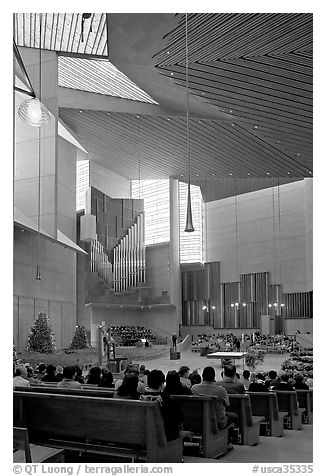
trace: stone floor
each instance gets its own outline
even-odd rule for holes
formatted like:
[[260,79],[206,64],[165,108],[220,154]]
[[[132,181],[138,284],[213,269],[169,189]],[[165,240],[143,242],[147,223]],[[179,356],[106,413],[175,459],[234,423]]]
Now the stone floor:
[[[183,352],[182,351],[180,360],[169,360],[169,356],[165,356],[150,360],[143,360],[145,361],[138,360],[134,362],[145,365],[147,369],[151,370],[155,368],[159,368],[165,373],[169,370],[178,369],[182,365],[187,365],[192,370],[198,369],[200,374],[205,366],[213,366],[216,370],[217,378],[219,378],[222,368],[220,359],[212,359],[205,357],[201,357],[198,352],[192,352],[191,350],[187,350]],[[274,370],[278,371],[286,358],[288,358],[289,354],[266,354],[263,363],[257,366],[256,371],[262,371],[274,369]],[[236,361],[239,373],[241,373],[243,365],[241,360]]]
[[185,463],[276,463],[313,463],[313,446],[312,442],[313,432],[313,425],[303,425],[301,431],[291,430],[284,430],[284,437],[260,437],[260,443],[256,446],[245,446],[235,445],[233,449],[226,455],[217,459],[202,458],[187,456],[185,458]]

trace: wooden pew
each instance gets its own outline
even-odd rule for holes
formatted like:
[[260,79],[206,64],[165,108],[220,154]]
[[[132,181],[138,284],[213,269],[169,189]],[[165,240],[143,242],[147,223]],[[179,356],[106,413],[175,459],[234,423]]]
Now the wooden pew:
[[113,455],[123,459],[128,458],[134,461],[140,459],[149,462],[182,462],[183,441],[181,437],[171,441],[166,440],[163,420],[158,402],[128,400],[78,395],[69,395],[22,391],[14,391],[14,425],[29,428],[30,439],[33,443],[71,450],[88,452],[106,455]]
[[272,392],[246,392],[249,396],[252,410],[252,414],[255,416],[263,416],[266,420],[260,424],[260,434],[266,436],[276,437],[283,436],[284,419],[287,413],[283,412],[279,412],[278,405],[277,396]]
[[216,397],[210,396],[204,396],[191,395],[187,396],[172,396],[172,398],[177,401],[181,408],[184,416],[183,425],[184,430],[193,432],[196,437],[200,436],[200,454],[206,458],[215,458],[227,453],[228,443],[228,427],[220,430],[217,425],[216,416],[215,403]]
[[278,401],[279,411],[286,412],[286,416],[284,420],[284,428],[294,430],[301,430],[302,426],[302,414],[304,411],[304,409],[299,407],[297,399],[297,393],[294,391],[282,391],[272,390],[276,393]]
[[263,420],[264,422],[264,417],[260,416],[253,416],[250,401],[249,395],[243,394],[228,394],[230,405],[226,410],[237,414],[239,419],[240,444],[249,446],[256,445],[259,441],[259,437],[260,425]]
[[64,451],[60,449],[52,448],[44,446],[30,445],[29,441],[29,437],[27,428],[13,427],[13,447],[14,451],[13,456],[13,463],[43,463],[47,462],[58,463],[64,463]]
[[64,395],[75,395],[94,396],[98,396],[108,398],[113,398],[115,391],[114,389],[106,388],[102,389],[98,387],[92,388],[84,388],[79,389],[69,388],[62,388],[54,387],[50,389],[43,386],[34,386],[32,387],[15,387],[14,390],[18,391],[27,392],[50,393],[55,395],[59,394]]
[[312,389],[306,390],[302,389],[297,389],[296,392],[299,405],[299,407],[304,409],[304,413],[302,415],[303,419],[302,420],[303,423],[309,424],[313,424],[313,391]]

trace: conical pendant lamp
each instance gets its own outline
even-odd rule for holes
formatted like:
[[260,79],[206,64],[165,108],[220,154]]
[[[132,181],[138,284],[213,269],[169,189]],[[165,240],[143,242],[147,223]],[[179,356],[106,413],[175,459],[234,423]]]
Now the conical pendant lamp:
[[191,189],[190,185],[191,181],[191,163],[190,154],[189,125],[189,73],[188,68],[189,70],[188,38],[188,15],[186,12],[185,17],[185,24],[186,36],[185,34],[186,42],[186,120],[187,140],[187,144],[188,170],[188,187],[187,210],[185,232],[195,232],[193,225],[192,217],[191,200]]

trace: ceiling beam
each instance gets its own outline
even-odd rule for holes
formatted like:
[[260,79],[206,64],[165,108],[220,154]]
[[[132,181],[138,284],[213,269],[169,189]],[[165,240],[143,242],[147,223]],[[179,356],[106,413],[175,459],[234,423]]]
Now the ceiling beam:
[[[119,113],[129,113],[134,115],[157,116],[185,117],[186,113],[185,107],[178,104],[171,108],[164,108],[159,105],[128,99],[96,93],[63,87],[58,87],[58,107],[80,110],[88,110]],[[211,119],[210,114],[199,114],[190,107],[190,112],[192,116],[201,119]]]

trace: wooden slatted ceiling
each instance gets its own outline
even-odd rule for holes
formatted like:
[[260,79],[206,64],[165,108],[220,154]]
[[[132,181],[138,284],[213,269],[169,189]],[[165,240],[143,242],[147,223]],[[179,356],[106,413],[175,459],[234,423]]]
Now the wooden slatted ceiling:
[[[135,116],[127,114],[106,113],[89,111],[80,112],[70,109],[60,109],[60,116],[67,125],[74,129],[82,144],[87,150],[91,159],[130,179],[138,179],[138,161],[140,156],[142,179],[165,178],[169,176],[181,177],[187,170],[187,161],[185,149],[186,139],[186,126],[184,118],[166,118],[155,116],[143,116],[139,119]],[[292,177],[309,176],[307,168],[281,151],[267,144],[237,124],[233,128],[231,124],[208,120],[191,121],[191,151],[193,180],[210,177],[214,174],[219,177],[227,177],[231,174],[240,177],[247,177],[248,173],[253,177],[281,176],[286,177],[289,171]]]
[[[205,119],[191,119],[191,156],[193,181],[215,176],[258,177],[310,177],[312,173],[312,15],[293,13],[251,13],[197,14],[189,14],[189,46],[190,74],[189,83],[192,94],[197,95],[233,116],[233,122],[221,122]],[[141,116],[141,141],[137,132],[139,123],[134,115],[93,112],[61,109],[59,114],[77,134],[89,153],[89,158],[128,178],[138,178],[138,157],[141,157],[142,178],[166,178],[171,175],[181,178],[187,175],[187,160],[185,156],[185,119],[181,117]],[[106,56],[105,14],[92,14],[92,33],[89,22],[85,21],[85,42],[81,43],[81,14],[43,14],[44,28],[43,47],[65,53]],[[184,15],[177,15],[178,25],[171,31],[167,31],[162,40],[162,48],[154,56],[152,60],[158,73],[169,76],[170,80],[185,87],[185,26]],[[16,14],[16,40],[18,45],[38,47],[38,17],[32,14]],[[132,27],[134,19],[129,13]]]
[[[107,38],[106,13],[94,13],[89,20],[84,21],[84,41],[82,41],[81,34],[81,29],[82,13],[42,13],[42,38],[41,45],[43,49],[65,52],[107,57]],[[14,37],[17,45],[26,47],[39,48],[40,17],[38,13],[16,13],[14,16],[14,27],[15,25]]]
[[[308,175],[312,169],[312,92],[312,14],[194,14],[189,16],[189,86],[192,93],[204,97],[210,102],[226,112],[230,112],[234,116],[233,128],[240,127],[253,135],[253,143],[260,138],[263,143],[278,150],[298,163],[299,168]],[[173,31],[165,36],[166,46],[155,56],[156,66],[162,74],[171,75],[178,84],[185,86],[185,66],[184,15],[180,16],[179,26]]]
[[108,61],[103,59],[99,60],[79,58],[71,58],[64,56],[59,56],[58,61],[58,85],[64,87],[114,96],[145,102],[154,104],[158,104],[154,100]]

